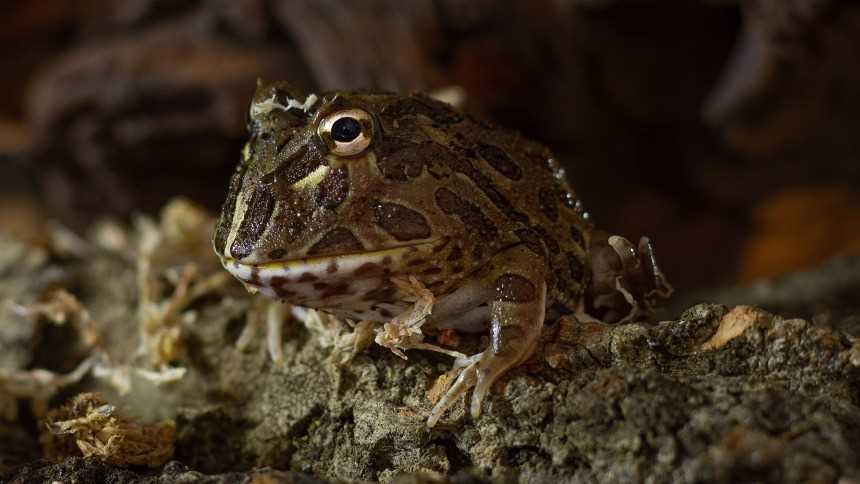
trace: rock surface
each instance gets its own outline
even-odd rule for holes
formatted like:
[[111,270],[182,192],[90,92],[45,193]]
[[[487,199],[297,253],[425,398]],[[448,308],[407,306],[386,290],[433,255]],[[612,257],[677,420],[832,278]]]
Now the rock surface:
[[[61,256],[55,247],[25,273],[13,265],[3,269],[0,300],[16,300],[24,307],[34,301],[50,301],[51,289],[62,288],[76,296],[89,317],[70,314],[65,327],[47,321],[44,314],[31,316],[26,331],[0,331],[3,348],[17,348],[16,358],[4,358],[0,386],[36,367],[66,374],[89,354],[96,358],[95,368],[81,384],[62,388],[48,404],[52,409],[79,391],[99,391],[126,413],[145,423],[172,417],[177,428],[175,461],[157,470],[123,469],[73,456],[56,463],[37,461],[41,411],[27,395],[16,395],[19,412],[0,427],[0,480],[15,482],[67,481],[169,482],[251,482],[325,482],[341,480],[415,482],[825,482],[860,480],[860,407],[860,341],[819,319],[784,318],[750,306],[694,305],[676,317],[654,324],[603,325],[566,318],[547,325],[540,353],[496,384],[480,419],[470,419],[462,401],[432,430],[424,425],[432,404],[427,394],[436,379],[451,367],[448,357],[410,350],[408,362],[375,345],[343,366],[331,362],[331,331],[288,321],[284,330],[284,362],[274,363],[268,356],[263,323],[265,303],[247,294],[230,279],[217,279],[222,272],[209,253],[207,235],[174,222],[194,220],[192,208],[166,208],[161,221],[139,221],[133,229],[106,226]],[[7,311],[0,322],[6,330],[15,322]],[[463,348],[470,351],[482,343],[463,338]],[[178,297],[183,287],[195,297]]]

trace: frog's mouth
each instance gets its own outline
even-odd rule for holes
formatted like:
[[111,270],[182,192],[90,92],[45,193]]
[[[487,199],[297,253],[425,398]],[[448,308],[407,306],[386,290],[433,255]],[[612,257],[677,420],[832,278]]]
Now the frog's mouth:
[[219,255],[223,267],[239,280],[252,288],[270,288],[279,289],[298,284],[327,280],[360,279],[397,273],[416,254],[425,253],[436,245],[439,241],[435,240],[416,244],[389,248],[372,251],[354,252],[311,257],[285,259],[256,264],[244,264],[233,258]]

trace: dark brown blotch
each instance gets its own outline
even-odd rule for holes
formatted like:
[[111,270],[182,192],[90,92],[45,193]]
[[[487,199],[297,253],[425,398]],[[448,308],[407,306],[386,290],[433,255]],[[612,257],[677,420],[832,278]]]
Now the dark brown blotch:
[[553,238],[545,228],[540,226],[533,226],[532,229],[540,235],[543,241],[545,246],[551,255],[559,253],[560,247],[558,243],[555,238]]
[[437,280],[427,284],[427,286],[426,287],[435,293],[435,291],[445,284],[445,280]]
[[451,237],[445,237],[441,243],[433,246],[432,251],[433,252],[435,253],[443,251],[448,245],[451,241]]
[[447,261],[457,261],[463,257],[463,251],[461,246],[458,244],[453,246],[447,257]]
[[249,201],[247,210],[238,230],[230,250],[232,257],[238,259],[242,259],[248,256],[251,252],[269,224],[270,219],[275,207],[275,201],[272,195],[266,190],[257,188],[253,193]]
[[515,231],[515,235],[524,243],[526,247],[534,253],[543,258],[547,256],[545,248],[539,235],[534,231],[528,228],[523,228]]
[[300,283],[311,282],[315,281],[319,278],[317,276],[311,273],[307,272],[304,272],[296,281]]
[[349,192],[349,185],[348,172],[346,168],[340,167],[332,170],[319,184],[316,201],[318,205],[329,209],[333,209],[340,205],[346,199]]
[[325,289],[320,296],[324,299],[330,298],[343,295],[348,294],[351,285],[347,282],[342,282],[340,283],[334,284]]
[[378,276],[383,274],[385,269],[379,264],[372,262],[366,262],[354,270],[353,275],[357,277],[369,277]]
[[339,254],[357,252],[363,250],[364,246],[352,232],[346,228],[338,227],[328,232],[316,243],[308,251],[308,255],[335,254]]
[[506,177],[516,181],[522,179],[522,170],[507,154],[503,149],[493,145],[485,144],[481,144],[478,148],[478,152],[485,161],[497,171]]
[[520,303],[531,302],[537,300],[537,289],[534,283],[522,276],[515,274],[508,273],[500,276],[496,279],[495,284],[496,296],[499,301]]
[[257,267],[253,267],[251,271],[251,275],[247,282],[251,284],[256,286],[260,286],[260,287],[264,285],[260,275],[260,269]]
[[273,171],[261,177],[259,182],[263,185],[278,184],[292,185],[306,177],[323,163],[325,157],[312,145],[308,145],[302,147],[284,161]]
[[270,260],[279,260],[286,256],[287,252],[285,249],[279,248],[280,249],[275,249],[269,252],[267,255]]
[[288,299],[296,295],[296,292],[282,287],[276,287],[275,291],[278,297],[282,299]]
[[463,199],[447,188],[438,188],[435,194],[435,200],[440,209],[447,214],[457,216],[468,230],[475,230],[478,234],[480,238],[486,241],[490,241],[496,238],[498,234],[498,229],[488,217],[475,205]]
[[404,181],[420,176],[427,160],[432,160],[435,153],[445,148],[429,141],[417,142],[401,138],[391,137],[379,148],[377,166],[382,174],[387,178],[399,181]]
[[579,282],[583,282],[585,278],[585,273],[583,265],[581,260],[575,253],[569,252],[567,254],[568,260],[568,264],[570,269],[571,279]]
[[422,94],[417,94],[407,98],[399,99],[386,106],[383,110],[384,115],[394,118],[400,118],[408,116],[423,115],[440,124],[450,124],[458,122],[463,119],[463,115],[459,112],[448,105]]
[[366,301],[380,303],[391,303],[396,302],[395,300],[397,293],[397,289],[387,282],[385,284],[373,289],[365,294],[361,300]]
[[231,178],[228,190],[228,197],[222,207],[219,220],[215,230],[214,239],[214,245],[217,252],[223,255],[227,249],[226,243],[233,221],[236,201],[241,190],[244,176],[246,170],[244,164],[241,164]]
[[557,201],[556,191],[548,187],[542,187],[539,191],[539,206],[541,211],[550,221],[554,222],[558,220],[559,212]]
[[537,167],[541,169],[550,173],[554,172],[551,160],[551,154],[548,152],[528,151],[525,155],[528,160],[529,164]]
[[571,225],[571,237],[574,242],[581,247],[585,247],[583,232],[581,228],[575,225]]
[[395,203],[381,202],[375,205],[374,210],[374,223],[399,241],[408,241],[418,239],[424,239],[429,237],[431,233],[429,225],[425,217],[419,212]]
[[469,160],[469,156],[464,154],[464,156],[453,156],[441,160],[447,163],[452,171],[461,173],[468,177],[485,195],[493,204],[509,218],[519,223],[525,224],[529,224],[529,218],[526,214],[516,210],[509,200],[502,194],[489,178],[480,171],[475,168]]

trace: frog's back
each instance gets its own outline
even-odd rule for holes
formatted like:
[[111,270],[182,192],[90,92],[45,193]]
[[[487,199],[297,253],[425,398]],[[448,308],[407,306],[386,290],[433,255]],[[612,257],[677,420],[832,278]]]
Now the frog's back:
[[[547,261],[548,305],[560,303],[569,310],[578,309],[587,281],[587,247],[591,225],[557,161],[545,146],[527,139],[516,132],[499,128],[470,116],[461,114],[452,107],[421,94],[409,96],[394,96],[381,111],[382,130],[390,134],[415,132],[404,125],[412,124],[428,137],[422,141],[424,156],[436,155],[434,159],[420,160],[440,186],[448,186],[454,195],[480,208],[484,223],[494,226],[497,234],[493,244],[475,244],[478,254],[472,254],[474,259],[482,259],[492,254],[481,253],[481,247],[495,249],[522,242]],[[409,167],[402,166],[402,147],[388,139],[382,144],[388,148],[379,153],[379,166],[384,175],[403,181],[409,178]],[[476,231],[493,229],[471,227]],[[418,175],[419,164],[412,173]],[[432,149],[431,144],[443,145]]]

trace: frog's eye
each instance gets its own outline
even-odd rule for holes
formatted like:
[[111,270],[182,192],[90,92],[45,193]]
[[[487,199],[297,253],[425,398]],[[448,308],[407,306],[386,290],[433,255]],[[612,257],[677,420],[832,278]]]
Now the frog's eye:
[[332,113],[323,119],[318,128],[318,133],[321,138],[335,155],[344,156],[351,156],[359,154],[367,148],[371,142],[373,135],[373,122],[370,114],[360,109],[349,109]]

